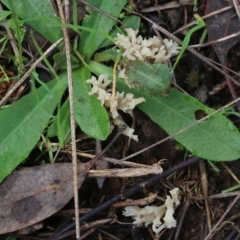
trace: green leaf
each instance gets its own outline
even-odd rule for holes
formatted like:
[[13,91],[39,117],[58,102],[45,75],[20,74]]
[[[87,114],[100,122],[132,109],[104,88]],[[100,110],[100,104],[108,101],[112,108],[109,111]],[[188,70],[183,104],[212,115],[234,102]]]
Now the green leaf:
[[[97,33],[82,30],[81,41],[80,40],[79,52],[86,57],[87,60],[89,60],[105,39],[105,36],[100,34],[95,34]],[[103,14],[88,8],[89,12],[90,15],[85,17],[82,24],[84,27],[88,27],[90,28],[99,30],[106,34],[108,34],[111,30],[114,24],[115,24],[115,20],[111,19]],[[105,0],[98,1],[92,0],[88,0],[89,3],[104,11],[108,13],[112,16],[116,18],[117,18],[120,13],[122,9],[126,4],[126,0],[117,0],[119,1]]]
[[[238,130],[232,122],[223,115],[219,113],[200,123],[175,137],[174,138],[195,155],[213,161],[229,161],[238,159],[240,156],[240,135]],[[214,110],[205,106],[194,98],[178,91],[174,89],[172,89],[167,97],[163,98],[159,98],[146,94],[146,92],[136,89],[129,89],[123,80],[118,79],[117,84],[117,88],[121,91],[133,93],[135,97],[144,97],[147,101],[138,105],[138,107],[150,117],[155,122],[165,130],[170,135],[188,126],[196,121],[195,116],[196,111],[201,110],[208,114],[212,113]],[[90,62],[89,65],[93,71],[97,74],[107,73],[111,79],[112,73],[112,69],[96,62]]]
[[5,18],[11,14],[11,11],[8,11],[0,10],[0,21],[4,20]]
[[[49,121],[52,116],[54,110],[61,99],[62,95],[67,87],[67,74],[63,73],[58,78],[39,88],[33,92],[23,97],[18,101],[10,106],[5,108],[0,111],[0,126],[1,130],[0,141],[0,182],[18,166],[29,154],[39,139],[44,129],[46,128]],[[73,81],[80,84],[75,89],[76,98],[83,98],[86,103],[87,104],[79,106],[78,102],[76,105],[76,111],[78,115],[82,114],[83,118],[78,116],[77,120],[84,131],[88,132],[88,128],[91,130],[92,134],[100,139],[105,139],[109,133],[109,123],[107,114],[105,109],[100,106],[100,102],[93,96],[88,96],[87,94],[90,88],[84,81],[80,81],[78,80],[84,76],[85,71],[81,70],[77,70],[73,72]],[[82,86],[85,90],[81,89],[78,91]]]
[[[60,52],[55,54],[54,54],[53,58],[55,63],[58,63],[58,66],[62,69],[67,69],[67,67],[66,54],[61,52],[60,54]],[[78,58],[73,54],[75,53],[71,53],[70,57],[71,59],[71,63],[72,69],[75,69],[79,67],[81,63],[80,62]]]
[[[221,114],[218,114],[211,117],[207,120],[200,123],[188,130],[187,130],[173,138],[178,141],[189,150],[192,154],[209,160],[218,161],[226,161],[235,160],[240,157],[240,135],[238,130],[233,123]],[[203,110],[207,113],[213,112],[213,110],[205,106],[192,97],[182,93],[174,89],[172,89],[170,93],[166,98],[160,99],[156,99],[152,97],[146,97],[147,104],[142,104],[139,108],[143,111],[155,122],[168,132],[170,135],[191,124],[196,121],[194,113],[199,110]]]
[[87,134],[97,139],[104,140],[107,138],[110,132],[110,124],[108,115],[105,108],[101,106],[100,101],[93,95],[88,95],[91,89],[91,84],[86,83],[86,80],[91,78],[90,71],[85,67],[80,69],[78,77],[74,82],[74,106],[75,118],[77,122],[83,131]]
[[[138,61],[138,60],[134,61],[130,61],[125,58],[121,60],[121,64],[126,69],[125,74],[128,78],[128,84],[133,87],[143,90],[147,93],[151,95],[161,97],[166,96],[170,89],[172,81],[172,70],[167,66],[161,63],[151,64],[147,62]],[[118,54],[116,50],[112,49],[108,49],[108,50],[98,53],[94,57],[95,61],[102,62],[111,60],[116,61],[117,56]]]
[[98,62],[106,62],[112,60],[112,61],[116,61],[116,59],[118,55],[118,53],[116,49],[107,49],[107,50],[97,53],[94,56],[94,60]]
[[10,106],[1,110],[0,113],[0,127],[1,131],[0,140],[0,182],[9,174],[26,158],[37,142],[48,123],[57,104],[60,100],[63,93],[67,86],[66,74],[63,75],[47,84],[48,89],[41,87],[35,91],[23,97],[18,101]]
[[[26,0],[22,1],[10,0],[2,0],[1,2],[5,5],[13,12],[22,19],[25,20],[30,19],[32,20],[27,22],[28,26],[29,25],[42,35],[48,40],[52,43],[56,42],[59,39],[63,37],[62,30],[59,26],[61,22],[59,18],[54,11],[50,2],[51,1],[41,0]],[[58,26],[56,24],[57,22]]]
[[[48,131],[47,136],[49,138],[57,136],[59,140],[60,147],[62,147],[69,142],[71,138],[70,129],[70,117],[69,104],[69,100],[67,99],[58,111],[57,114],[57,115],[54,120]],[[66,137],[67,133],[69,135]]]
[[172,70],[167,66],[163,64],[158,63],[154,64],[146,63],[148,62],[136,61],[130,61],[126,59],[124,59],[124,63],[126,70],[125,74],[128,78],[128,83],[138,89],[144,91],[148,94],[161,97],[166,95],[170,88],[172,81]]

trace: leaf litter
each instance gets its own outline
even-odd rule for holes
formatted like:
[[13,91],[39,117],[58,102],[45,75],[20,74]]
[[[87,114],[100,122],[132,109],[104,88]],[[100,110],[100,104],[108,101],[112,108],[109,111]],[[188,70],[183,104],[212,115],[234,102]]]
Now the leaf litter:
[[[72,167],[71,163],[55,163],[53,164],[47,164],[24,169],[15,172],[5,179],[3,183],[0,186],[0,194],[1,198],[0,209],[0,234],[11,232],[30,226],[52,215],[61,209],[70,201],[73,196],[72,185],[73,187]],[[151,168],[135,168],[111,169],[103,171],[97,170],[89,170],[90,162],[78,164],[78,186],[81,187],[89,171],[89,177],[121,177],[121,178],[142,176],[150,174],[158,174],[162,172],[162,169],[158,163]]]

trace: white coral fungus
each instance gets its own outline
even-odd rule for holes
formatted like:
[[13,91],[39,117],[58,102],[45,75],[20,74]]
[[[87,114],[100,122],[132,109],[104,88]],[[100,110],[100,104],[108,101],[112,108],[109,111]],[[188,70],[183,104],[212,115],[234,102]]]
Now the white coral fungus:
[[[145,101],[144,97],[138,98],[134,98],[133,94],[129,93],[124,96],[124,92],[120,93],[118,92],[117,91],[113,99],[111,92],[107,91],[107,87],[111,82],[106,74],[101,74],[97,80],[96,77],[92,76],[93,77],[85,82],[90,83],[92,84],[92,88],[90,92],[89,91],[89,95],[95,94],[100,101],[102,106],[104,105],[109,111],[108,113],[111,118],[113,118],[113,124],[118,125],[116,126],[120,127],[124,124],[126,125],[119,114],[118,113],[117,109],[121,110],[129,114],[132,114],[132,111],[135,107],[138,104]],[[130,137],[136,141],[138,141],[138,140],[137,136],[133,134],[134,130],[129,127],[127,127],[127,129],[122,133],[125,135],[129,137]]]
[[137,36],[138,32],[137,29],[135,32],[132,28],[128,28],[126,29],[125,29],[128,35],[126,36],[122,35],[118,33],[116,38],[115,39],[115,44],[120,47],[122,47],[124,51],[122,55],[124,57],[125,57],[130,60],[135,61],[133,60],[147,61],[155,63],[164,63],[172,56],[178,54],[178,45],[177,43],[172,41],[172,40],[165,39],[163,40],[164,44],[161,42],[159,38],[155,36],[148,39],[143,39],[141,35]]
[[174,188],[174,189],[170,191],[171,196],[172,197],[168,196],[167,197],[164,204],[158,207],[159,206],[146,206],[143,208],[141,208],[137,206],[131,206],[125,207],[125,212],[124,210],[123,215],[127,216],[131,216],[136,220],[132,223],[138,226],[139,226],[152,224],[152,230],[155,232],[156,236],[165,228],[171,228],[176,227],[176,221],[173,216],[175,209],[180,203],[178,196],[179,192],[179,188]]

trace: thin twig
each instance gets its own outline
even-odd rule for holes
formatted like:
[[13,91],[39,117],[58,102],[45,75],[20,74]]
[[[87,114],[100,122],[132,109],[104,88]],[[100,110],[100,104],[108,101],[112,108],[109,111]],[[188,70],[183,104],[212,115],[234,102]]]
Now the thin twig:
[[207,197],[208,195],[208,186],[207,175],[206,171],[205,164],[202,160],[200,163],[199,161],[199,168],[201,176],[201,182],[203,195],[205,199],[204,200],[205,204],[206,216],[207,220],[208,230],[210,232],[212,227],[211,226],[211,218],[209,206]]
[[235,10],[240,21],[240,3],[236,0],[232,0]]
[[[221,9],[215,11],[205,15],[201,17],[203,20],[207,19],[223,12],[228,11],[233,9],[233,7],[232,6],[228,6],[226,7],[225,7]],[[185,25],[174,32],[172,33],[175,34],[176,34],[190,27],[195,25],[195,22],[193,21],[189,23],[190,24]]]
[[36,60],[28,71],[22,76],[20,80],[16,82],[16,83],[6,94],[1,100],[0,102],[0,106],[4,105],[9,97],[13,94],[13,93],[26,79],[32,72],[43,59],[45,57],[63,41],[63,38],[61,38],[49,47],[43,54],[43,55]]
[[225,163],[222,163],[222,165],[227,171],[235,181],[239,184],[240,184],[240,180],[238,178],[230,169]]
[[150,12],[159,11],[169,9],[176,8],[180,7],[181,4],[180,3],[176,1],[177,2],[172,2],[164,4],[162,4],[158,6],[150,7],[142,9],[141,12],[145,13]]
[[[123,165],[133,168],[147,168],[151,169],[152,167],[151,165],[141,164],[138,163],[125,161],[121,163],[120,164],[118,159],[117,159],[105,157],[101,157],[101,160],[116,164]],[[82,157],[91,158],[91,159],[97,156],[93,154],[90,154],[82,152],[77,152],[77,155]],[[64,150],[60,150],[61,153],[71,153],[71,151]]]
[[[230,197],[238,195],[240,195],[240,191],[236,191],[232,192],[224,193],[217,194],[210,196],[208,196],[208,199],[218,199],[223,198]],[[201,199],[203,198],[199,199],[199,200],[203,200]]]
[[237,32],[222,38],[216,40],[201,44],[190,45],[191,48],[196,48],[207,47],[207,46],[222,42],[232,38],[237,37],[240,35],[240,31]]
[[[65,49],[66,53],[67,69],[68,82],[69,98],[70,114],[71,136],[72,162],[73,170],[73,174],[74,196],[75,215],[76,227],[76,238],[80,240],[80,234],[79,213],[79,207],[78,186],[78,182],[77,165],[76,144],[75,126],[74,111],[73,90],[72,69],[71,64],[70,47],[70,43],[68,33],[66,28],[62,27],[64,37]],[[65,24],[66,22],[64,15],[63,9],[62,5],[61,0],[57,0],[57,3],[61,20],[62,24]],[[68,0],[65,0],[66,7],[70,5],[69,4]]]

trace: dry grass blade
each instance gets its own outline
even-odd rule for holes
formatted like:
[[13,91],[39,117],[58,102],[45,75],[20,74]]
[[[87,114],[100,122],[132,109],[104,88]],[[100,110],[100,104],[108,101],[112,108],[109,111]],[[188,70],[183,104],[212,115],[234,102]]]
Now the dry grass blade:
[[106,178],[107,176],[108,178],[115,177],[123,178],[130,177],[136,177],[143,176],[151,174],[158,174],[162,173],[163,170],[162,170],[161,166],[157,165],[153,165],[152,168],[132,168],[118,169],[92,170],[89,171],[88,177]]
[[236,0],[232,0],[233,2],[234,7],[240,21],[240,5],[238,1]]
[[222,165],[234,180],[239,184],[240,184],[240,180],[238,178],[231,170],[225,163],[222,163]]
[[[127,166],[133,168],[152,168],[152,166],[143,164],[141,164],[133,162],[125,161],[121,163],[120,162],[119,160],[112,158],[105,157],[101,157],[102,160],[115,164],[117,164]],[[77,152],[77,155],[83,157],[89,158],[92,159],[96,157],[96,155],[86,153],[82,152]],[[60,151],[63,153],[69,153],[69,151],[63,150]]]
[[203,161],[199,163],[199,167],[201,175],[201,182],[203,195],[205,199],[205,205],[206,215],[208,227],[208,231],[210,231],[212,227],[211,226],[211,219],[210,210],[207,198],[208,194],[208,181],[206,169]]
[[[73,90],[72,68],[71,65],[70,46],[70,42],[68,34],[67,29],[63,27],[62,29],[63,31],[64,39],[66,54],[67,67],[68,83],[69,98],[70,112],[71,137],[72,143],[71,141],[72,157],[73,178],[74,194],[75,213],[76,229],[76,238],[80,240],[80,235],[79,214],[79,204],[77,176],[77,165],[76,144],[75,124],[74,111]],[[57,3],[61,20],[62,24],[65,24],[66,22],[64,14],[62,5],[61,0],[57,0]],[[65,5],[69,6],[69,1],[65,0]],[[67,12],[65,15],[68,16]]]

